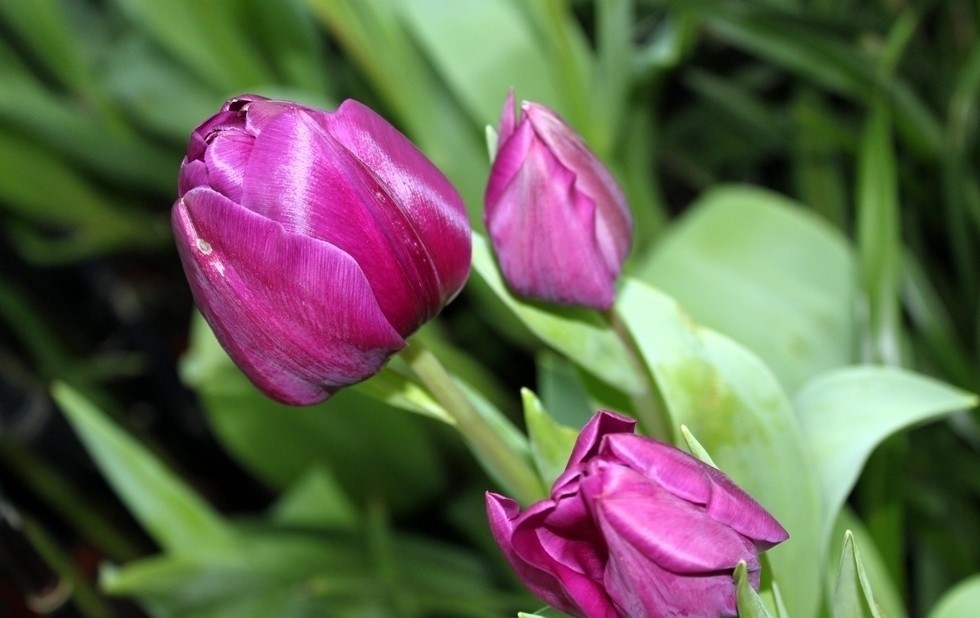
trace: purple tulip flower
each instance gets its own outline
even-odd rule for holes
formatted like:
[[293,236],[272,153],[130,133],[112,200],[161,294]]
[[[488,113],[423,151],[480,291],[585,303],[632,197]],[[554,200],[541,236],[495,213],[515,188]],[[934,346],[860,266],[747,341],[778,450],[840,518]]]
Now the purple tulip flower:
[[322,401],[342,387],[364,380],[380,370],[390,356],[405,346],[405,338],[456,296],[468,277],[471,254],[471,230],[461,198],[447,179],[408,139],[368,107],[348,99],[333,113],[245,94],[231,100],[193,132],[179,175],[179,198],[173,207],[172,220],[179,254],[197,305],[227,352],[250,379],[269,396],[284,403],[306,405]]
[[589,421],[578,438],[565,471],[552,486],[550,498],[533,504],[523,513],[515,500],[488,492],[487,507],[491,530],[504,555],[528,588],[548,604],[570,615],[587,618],[670,618],[679,617],[716,618],[737,616],[733,572],[740,561],[747,562],[750,583],[758,589],[760,573],[759,553],[789,538],[787,532],[770,514],[721,472],[668,444],[633,434],[635,420],[602,410]]
[[625,195],[613,177],[576,133],[553,111],[537,103],[525,102],[520,106],[524,113],[515,119],[514,92],[509,92],[503,109],[498,134],[498,145],[485,194],[485,222],[504,277],[514,292],[521,296],[560,304],[585,306],[605,310],[613,304],[614,285],[631,246],[632,221]]

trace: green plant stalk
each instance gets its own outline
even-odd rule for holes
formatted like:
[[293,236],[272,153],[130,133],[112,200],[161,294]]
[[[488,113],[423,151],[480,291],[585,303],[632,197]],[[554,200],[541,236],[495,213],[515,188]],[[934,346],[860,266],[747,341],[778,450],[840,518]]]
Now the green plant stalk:
[[643,362],[641,353],[632,335],[614,306],[604,314],[613,331],[622,342],[628,353],[628,360],[644,383],[642,392],[629,395],[636,417],[646,435],[669,442],[673,442],[674,436],[666,403],[652,375],[651,369]]
[[25,535],[41,556],[55,572],[59,574],[63,582],[70,582],[70,593],[73,604],[84,618],[110,618],[112,614],[108,606],[79,570],[50,537],[46,531],[29,520],[25,520],[23,529]]
[[1,439],[0,444],[0,463],[23,479],[26,485],[32,488],[42,500],[53,508],[83,537],[106,553],[113,561],[126,562],[142,555],[139,545],[116,530],[90,501],[80,494],[56,471],[41,459],[11,439]]
[[523,454],[514,450],[480,413],[438,359],[417,340],[413,340],[401,355],[421,383],[455,421],[455,425],[471,450],[490,475],[501,484],[506,492],[523,504],[530,504],[543,498],[547,494],[543,483],[531,464]]

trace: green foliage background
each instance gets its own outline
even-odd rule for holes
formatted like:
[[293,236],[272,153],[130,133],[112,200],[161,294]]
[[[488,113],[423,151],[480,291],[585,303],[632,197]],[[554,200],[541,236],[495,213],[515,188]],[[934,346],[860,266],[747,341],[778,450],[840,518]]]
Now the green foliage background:
[[[54,569],[76,582],[71,604],[86,617],[123,615],[186,616],[503,616],[538,606],[503,569],[482,522],[481,492],[491,484],[459,443],[437,403],[401,380],[401,365],[313,410],[289,410],[265,401],[229,364],[192,312],[168,228],[178,168],[189,131],[230,96],[251,91],[330,108],[352,96],[376,108],[404,130],[459,187],[479,231],[488,161],[484,126],[495,125],[507,89],[557,109],[617,174],[629,196],[637,227],[620,308],[669,404],[726,470],[746,471],[740,481],[765,494],[769,467],[814,466],[813,505],[798,505],[796,515],[839,584],[814,611],[834,616],[834,599],[863,594],[862,568],[875,575],[877,601],[892,616],[966,617],[980,589],[980,430],[976,413],[945,414],[972,405],[967,392],[980,392],[980,195],[977,128],[980,84],[980,6],[967,0],[754,0],[526,0],[0,0],[0,491],[25,514],[25,534]],[[520,419],[519,386],[533,388],[559,423],[578,428],[599,403],[626,410],[634,374],[610,334],[587,317],[520,304],[495,279],[490,254],[477,255],[470,288],[444,316],[419,334],[486,404]],[[742,461],[725,443],[763,441],[775,461]],[[58,401],[101,468],[97,474],[47,393],[55,381]],[[104,565],[101,584],[77,556],[81,547]],[[680,337],[688,318],[711,330]],[[808,604],[782,584],[791,608]],[[141,611],[106,594],[136,598]],[[942,416],[944,420],[910,431],[900,430]]]

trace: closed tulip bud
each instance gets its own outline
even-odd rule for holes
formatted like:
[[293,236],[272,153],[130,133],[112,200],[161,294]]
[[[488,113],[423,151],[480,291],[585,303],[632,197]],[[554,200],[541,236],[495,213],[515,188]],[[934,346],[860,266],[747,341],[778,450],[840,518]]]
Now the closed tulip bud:
[[405,346],[405,337],[439,312],[460,290],[469,274],[471,231],[461,199],[450,183],[410,141],[376,113],[356,101],[347,100],[333,113],[247,94],[231,100],[193,132],[179,175],[179,197],[171,212],[177,248],[197,305],[232,359],[259,388],[277,401],[297,405],[312,404],[377,372],[391,355]]
[[516,501],[488,492],[487,505],[491,531],[509,562],[530,590],[550,605],[570,615],[587,618],[662,618],[685,616],[704,618],[736,617],[737,613],[733,571],[740,561],[746,562],[750,583],[758,589],[760,574],[759,553],[789,538],[782,526],[764,509],[721,472],[670,445],[633,434],[635,421],[604,411],[596,414],[579,435],[565,472],[554,482],[549,499],[534,504],[522,513]]
[[539,104],[527,102],[521,104],[522,113],[516,119],[512,91],[504,104],[498,135],[498,147],[492,166],[485,194],[485,222],[504,277],[514,292],[528,298],[569,305],[580,305],[602,310],[610,308],[614,299],[614,286],[630,248],[632,221],[624,194],[613,177],[582,140],[555,112]]

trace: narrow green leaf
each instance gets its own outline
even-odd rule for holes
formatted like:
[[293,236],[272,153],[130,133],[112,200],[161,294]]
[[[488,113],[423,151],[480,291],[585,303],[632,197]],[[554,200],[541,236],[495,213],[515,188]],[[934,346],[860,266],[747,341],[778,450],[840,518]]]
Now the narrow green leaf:
[[627,280],[616,304],[659,388],[675,425],[686,424],[723,470],[772,513],[789,532],[791,540],[771,550],[768,555],[776,573],[793,573],[794,586],[786,591],[786,604],[793,616],[813,616],[818,605],[822,550],[819,540],[819,508],[817,488],[807,452],[788,401],[774,376],[756,356],[722,335],[694,324],[673,299],[635,280]]
[[[871,588],[874,592],[876,602],[883,616],[890,618],[905,618],[907,614],[902,594],[895,583],[880,551],[866,526],[846,505],[841,511],[834,527],[829,555],[837,556],[842,553],[845,534],[849,529],[857,546],[861,547],[861,561]],[[837,564],[828,564],[826,582],[835,582]]]
[[937,418],[950,412],[973,407],[977,401],[975,396],[932,379],[899,369],[868,366],[859,366],[832,371],[809,382],[795,397],[794,406],[802,431],[804,441],[811,455],[813,472],[819,480],[823,507],[821,534],[825,540],[839,510],[854,484],[870,452],[884,439],[903,428]]
[[844,542],[835,589],[832,600],[832,609],[834,618],[883,618],[877,606],[861,560],[861,555],[856,546],[851,531],[846,531],[844,537]]
[[328,530],[357,530],[362,515],[349,499],[334,477],[327,468],[316,466],[297,480],[277,502],[273,507],[271,515],[273,521],[280,525]]
[[544,343],[567,356],[582,368],[603,380],[628,392],[635,393],[642,391],[642,383],[629,362],[629,355],[623,344],[596,312],[584,309],[561,307],[523,301],[515,297],[506,287],[486,241],[479,235],[473,234],[473,274],[479,277],[492,291],[499,300],[533,333]]
[[747,568],[745,562],[740,562],[736,568],[734,573],[734,577],[736,584],[736,603],[739,618],[772,618],[772,617],[758,593],[751,585],[748,580]]
[[980,607],[980,575],[975,575],[960,582],[944,594],[929,614],[929,618],[973,618]]
[[189,554],[204,554],[231,544],[233,536],[230,530],[217,514],[177,476],[149,451],[109,420],[86,399],[65,384],[54,384],[52,394],[93,458],[120,498],[143,526],[165,550]]
[[701,461],[717,468],[717,466],[711,458],[709,454],[691,432],[687,426],[682,424],[680,428],[681,435],[687,445],[689,452]]

